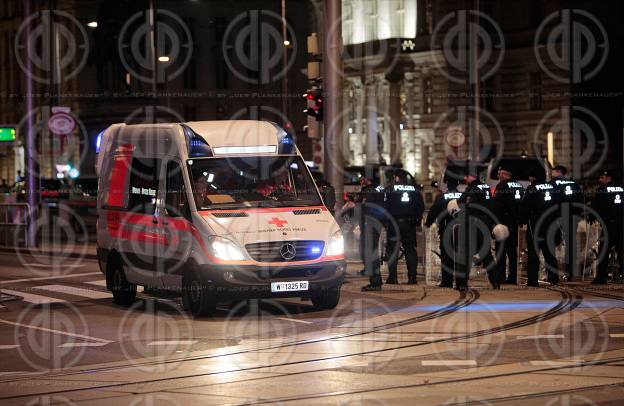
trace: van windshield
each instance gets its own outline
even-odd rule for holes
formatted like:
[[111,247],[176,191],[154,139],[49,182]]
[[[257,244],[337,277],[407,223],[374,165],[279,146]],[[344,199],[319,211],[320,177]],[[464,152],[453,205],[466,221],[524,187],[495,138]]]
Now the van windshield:
[[321,201],[313,181],[309,174],[301,157],[295,156],[258,156],[252,157],[209,158],[189,160],[188,165],[194,185],[194,194],[198,209],[221,209],[255,207],[311,206],[322,205]]

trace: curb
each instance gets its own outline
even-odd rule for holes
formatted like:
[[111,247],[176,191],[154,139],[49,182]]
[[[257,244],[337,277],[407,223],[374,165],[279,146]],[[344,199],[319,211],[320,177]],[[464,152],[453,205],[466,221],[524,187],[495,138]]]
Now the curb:
[[[18,253],[26,255],[35,255],[52,256],[56,256],[61,255],[58,251],[42,251],[35,249],[37,248],[30,249],[14,247],[0,247],[0,253]],[[81,254],[76,252],[67,253],[63,253],[62,255],[68,257],[73,258],[81,258],[93,260],[97,260],[98,258],[96,253],[88,252],[88,250],[85,254]]]

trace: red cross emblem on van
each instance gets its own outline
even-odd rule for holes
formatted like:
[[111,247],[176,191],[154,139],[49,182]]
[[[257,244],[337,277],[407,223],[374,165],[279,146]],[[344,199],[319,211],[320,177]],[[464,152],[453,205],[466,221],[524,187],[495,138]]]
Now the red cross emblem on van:
[[269,223],[269,224],[273,224],[276,225],[277,228],[281,228],[285,226],[283,225],[288,223],[288,222],[284,220],[280,220],[279,218],[273,217]]

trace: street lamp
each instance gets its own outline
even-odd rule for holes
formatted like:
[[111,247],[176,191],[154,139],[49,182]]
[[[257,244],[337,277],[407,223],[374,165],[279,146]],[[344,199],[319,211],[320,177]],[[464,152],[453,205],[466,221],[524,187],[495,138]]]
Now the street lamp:
[[[165,82],[164,84],[164,88],[167,94],[166,96],[167,98],[167,107],[170,108],[170,96],[167,90],[167,75],[166,68],[163,68],[164,72],[164,78]],[[170,57],[165,55],[158,57],[158,61],[161,63],[167,63],[170,61]]]
[[91,28],[97,28],[98,26],[98,22],[96,21],[92,21],[87,23],[87,26]]

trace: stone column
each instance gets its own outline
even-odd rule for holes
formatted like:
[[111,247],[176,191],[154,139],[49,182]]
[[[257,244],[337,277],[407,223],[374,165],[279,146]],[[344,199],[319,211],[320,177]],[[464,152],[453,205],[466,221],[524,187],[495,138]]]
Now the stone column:
[[367,127],[366,150],[366,164],[379,164],[378,141],[378,129],[377,118],[378,114],[377,99],[377,81],[372,73],[368,73],[365,78],[366,106]]
[[401,145],[400,131],[401,115],[401,103],[400,96],[403,74],[394,73],[386,75],[389,85],[389,102],[388,106],[389,124],[389,139],[390,143],[389,147],[390,161],[389,163],[393,165],[402,163],[401,154],[402,150]]
[[407,137],[406,150],[404,156],[406,168],[413,174],[416,172],[416,137],[415,130],[416,124],[414,115],[415,113],[415,102],[414,98],[416,97],[415,84],[415,78],[413,73],[405,73],[406,99],[406,117],[408,133]]
[[365,149],[364,149],[366,137],[364,129],[364,122],[366,107],[365,93],[364,92],[362,81],[358,78],[353,80],[353,96],[356,100],[353,104],[354,112],[355,127],[353,132],[350,136],[353,147],[354,155],[354,159],[353,163],[356,165],[363,165],[365,161]]

